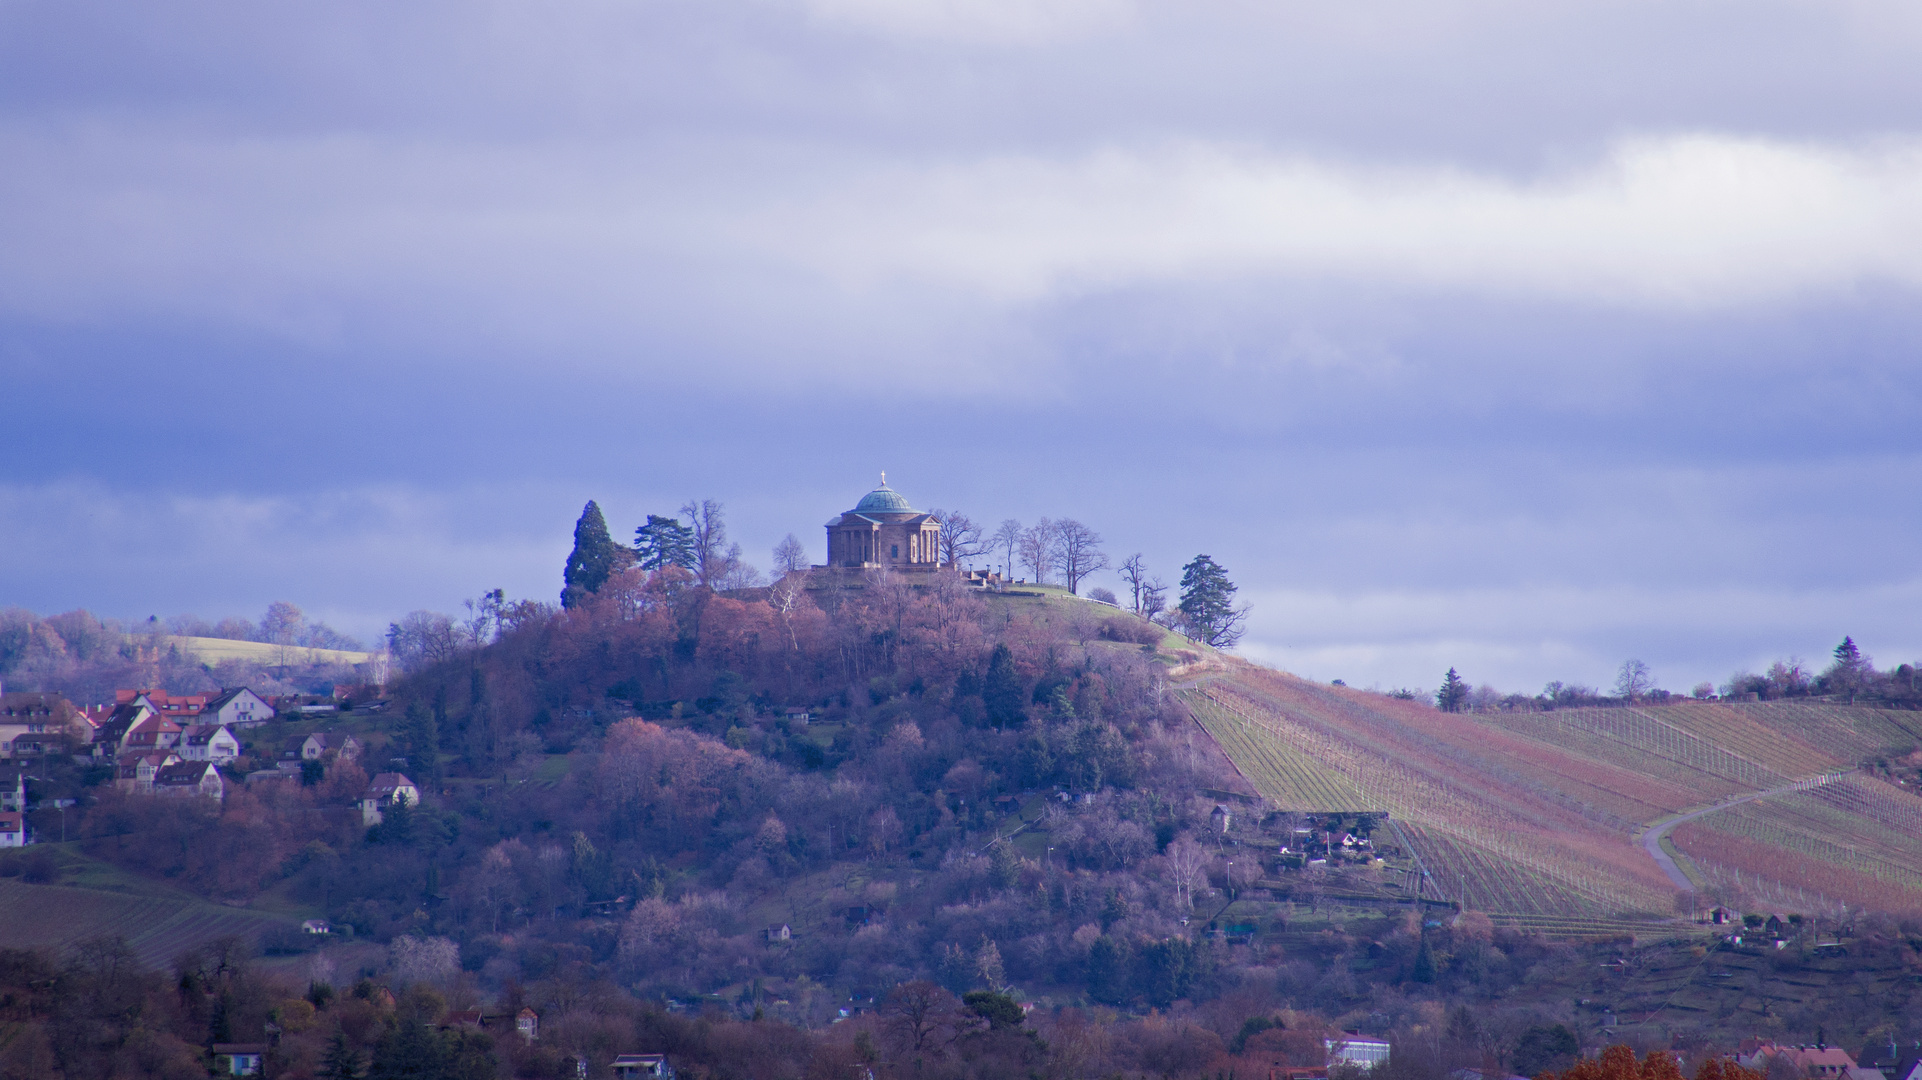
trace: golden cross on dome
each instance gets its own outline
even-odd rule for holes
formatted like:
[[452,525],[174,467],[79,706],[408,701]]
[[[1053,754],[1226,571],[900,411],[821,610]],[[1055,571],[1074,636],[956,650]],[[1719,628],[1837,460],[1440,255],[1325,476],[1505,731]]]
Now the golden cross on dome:
[[884,470],[880,472],[881,480],[881,486],[886,488],[886,475]]

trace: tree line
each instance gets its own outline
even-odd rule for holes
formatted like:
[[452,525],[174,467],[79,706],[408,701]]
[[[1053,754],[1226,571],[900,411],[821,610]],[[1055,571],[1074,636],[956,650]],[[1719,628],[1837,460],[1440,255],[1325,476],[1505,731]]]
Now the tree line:
[[[1899,708],[1922,708],[1922,679],[1917,675],[1918,664],[1903,663],[1888,671],[1880,671],[1849,635],[1833,649],[1829,666],[1814,673],[1799,659],[1778,660],[1763,674],[1739,670],[1720,686],[1700,681],[1685,696],[1660,688],[1650,665],[1635,657],[1621,663],[1611,693],[1577,683],[1552,680],[1537,695],[1504,694],[1487,685],[1474,687],[1451,666],[1433,697],[1436,706],[1445,712],[1531,711],[1691,700],[1775,700],[1814,697]],[[1392,690],[1391,696],[1411,700],[1418,696],[1411,689]]]

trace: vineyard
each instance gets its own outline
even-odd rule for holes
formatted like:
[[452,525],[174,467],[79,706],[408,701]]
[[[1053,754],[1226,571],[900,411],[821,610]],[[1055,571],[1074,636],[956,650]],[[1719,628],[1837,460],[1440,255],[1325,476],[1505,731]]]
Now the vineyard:
[[[1387,811],[1444,898],[1512,919],[1573,920],[1591,925],[1669,915],[1677,890],[1636,841],[1646,826],[1678,813],[1913,751],[1922,745],[1922,716],[1830,704],[1709,703],[1528,713],[1446,714],[1421,703],[1343,687],[1325,686],[1252,665],[1236,663],[1181,694],[1199,724],[1213,736],[1253,788],[1276,809],[1305,812]],[[1843,903],[1922,908],[1922,798],[1880,781],[1855,775],[1821,787],[1741,804],[1680,826],[1673,842],[1710,884],[1796,910]]]
[[185,897],[162,897],[53,885],[28,884],[15,879],[0,879],[0,907],[8,916],[0,922],[0,947],[62,947],[93,938],[117,936],[124,938],[143,963],[164,969],[177,955],[222,936],[236,935],[254,939],[284,921],[261,913],[237,910]]

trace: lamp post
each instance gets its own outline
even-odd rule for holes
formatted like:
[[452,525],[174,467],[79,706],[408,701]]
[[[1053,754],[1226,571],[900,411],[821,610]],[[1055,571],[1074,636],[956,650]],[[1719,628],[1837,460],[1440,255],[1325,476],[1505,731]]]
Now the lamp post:
[[1226,860],[1226,880],[1227,890],[1231,904],[1234,898],[1234,890],[1232,876],[1232,872],[1233,860]]

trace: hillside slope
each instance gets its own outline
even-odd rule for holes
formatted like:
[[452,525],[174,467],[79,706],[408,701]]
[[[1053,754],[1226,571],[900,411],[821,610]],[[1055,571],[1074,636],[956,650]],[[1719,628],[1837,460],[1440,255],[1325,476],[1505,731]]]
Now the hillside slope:
[[1343,687],[1327,686],[1234,660],[1180,692],[1192,711],[1254,787],[1279,809],[1300,812],[1383,810],[1426,872],[1429,890],[1478,910],[1521,917],[1667,916],[1676,910],[1678,888],[1636,840],[1648,827],[1685,811],[1812,778],[1832,778],[1818,786],[1751,801],[1680,826],[1672,839],[1682,868],[1701,892],[1789,911],[1833,911],[1839,903],[1900,911],[1922,904],[1922,797],[1852,769],[1912,753],[1922,746],[1922,716],[1821,703],[1697,703],[1630,709],[1581,709],[1539,713],[1447,714],[1420,703]]

